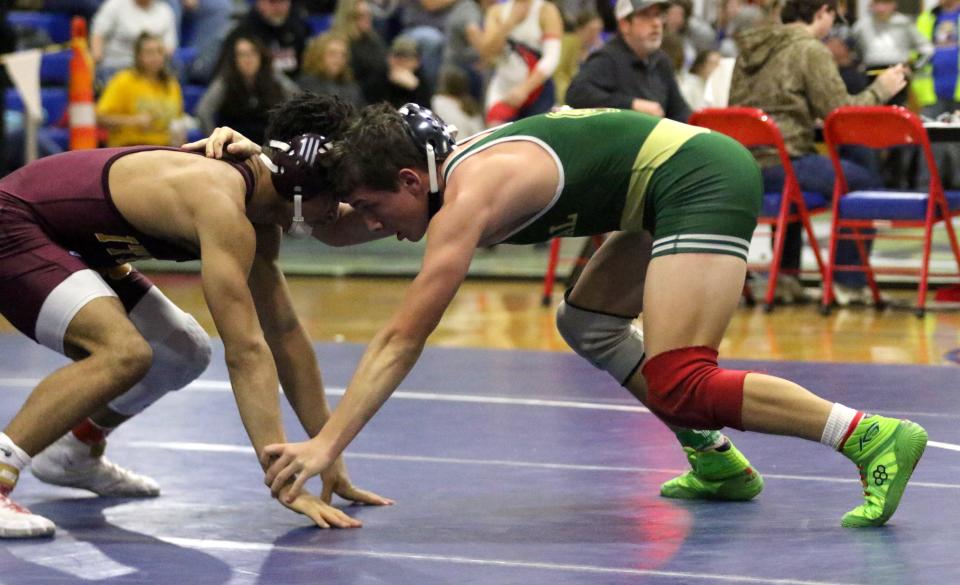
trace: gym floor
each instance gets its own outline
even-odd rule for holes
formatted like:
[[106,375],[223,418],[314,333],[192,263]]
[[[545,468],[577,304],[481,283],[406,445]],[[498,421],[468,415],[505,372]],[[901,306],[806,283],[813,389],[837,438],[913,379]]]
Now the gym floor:
[[[954,356],[960,344],[960,314],[933,311],[920,320],[907,311],[842,310],[825,319],[812,306],[784,307],[767,316],[759,309],[739,309],[720,352],[725,365],[783,375],[826,397],[871,412],[909,418],[927,427],[931,441],[894,518],[882,529],[852,530],[839,527],[840,516],[861,501],[856,469],[847,460],[820,445],[789,438],[734,432],[728,433],[766,479],[766,491],[750,503],[677,502],[658,497],[658,485],[687,466],[672,434],[609,378],[566,350],[553,328],[552,311],[540,307],[538,283],[472,281],[467,284],[410,377],[348,450],[346,460],[354,483],[397,500],[395,507],[346,507],[365,524],[360,530],[319,530],[271,500],[235,410],[219,345],[212,366],[196,383],[165,398],[112,435],[108,455],[117,462],[158,479],[162,497],[141,501],[94,498],[85,492],[41,484],[26,471],[15,493],[18,501],[59,525],[54,540],[6,541],[0,552],[0,583],[21,585],[74,583],[145,584],[268,584],[599,583],[894,584],[960,583],[960,480],[960,393]],[[340,398],[366,342],[399,301],[406,280],[293,278],[290,283],[298,308],[314,339],[332,402]],[[10,330],[4,322],[0,329],[0,420],[9,420],[40,378],[65,362],[62,358]],[[194,275],[157,275],[156,281],[174,301],[210,326]],[[284,410],[289,437],[303,437],[290,410]]]

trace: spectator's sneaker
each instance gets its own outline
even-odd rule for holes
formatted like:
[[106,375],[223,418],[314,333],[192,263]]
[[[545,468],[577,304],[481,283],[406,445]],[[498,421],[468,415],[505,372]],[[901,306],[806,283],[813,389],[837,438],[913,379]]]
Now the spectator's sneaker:
[[764,484],[761,475],[752,468],[749,462],[728,438],[726,444],[718,449],[699,451],[689,447],[683,447],[692,468],[682,475],[668,481],[661,486],[661,496],[680,499],[698,499],[740,501],[751,500],[761,492]]
[[843,527],[866,527],[883,525],[896,511],[905,488],[927,444],[927,432],[919,425],[907,420],[900,420],[877,416],[863,418],[848,439],[842,450],[843,454],[857,464],[864,491],[864,503],[843,516],[841,523]]
[[15,538],[48,537],[53,535],[55,531],[55,526],[49,519],[33,514],[26,508],[18,505],[11,500],[9,495],[19,476],[18,469],[5,464],[0,464],[0,538]]
[[[798,277],[790,275],[780,274],[777,278],[777,285],[775,295],[776,300],[785,304],[790,304],[803,303],[809,301],[804,288]],[[767,293],[764,289],[763,294]]]
[[106,497],[157,497],[160,491],[159,485],[151,478],[134,473],[115,464],[102,455],[104,445],[92,446],[82,443],[72,433],[68,433],[32,459],[31,469],[34,475],[42,481],[55,485],[85,489]]
[[[854,287],[843,285],[835,282],[833,286],[834,298],[837,305],[843,307],[854,305],[873,306],[874,304],[872,293],[869,287],[865,285],[861,287]],[[881,303],[884,299],[881,295]]]

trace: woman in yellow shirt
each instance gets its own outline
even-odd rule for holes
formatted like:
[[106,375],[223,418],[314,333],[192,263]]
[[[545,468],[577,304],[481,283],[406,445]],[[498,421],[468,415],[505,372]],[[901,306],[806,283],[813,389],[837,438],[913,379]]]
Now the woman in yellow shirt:
[[144,32],[135,42],[134,67],[119,72],[108,82],[97,104],[98,123],[109,130],[107,146],[152,145],[168,145],[179,144],[183,139],[181,132],[172,132],[171,125],[183,116],[183,99],[180,85],[175,76],[170,73],[166,64],[166,52],[162,38]]

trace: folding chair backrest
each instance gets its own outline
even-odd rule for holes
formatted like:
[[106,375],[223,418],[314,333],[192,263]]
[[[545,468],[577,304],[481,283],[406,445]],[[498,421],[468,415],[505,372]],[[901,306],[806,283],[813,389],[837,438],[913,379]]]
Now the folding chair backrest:
[[921,121],[913,112],[898,106],[843,106],[830,113],[824,123],[824,137],[828,144],[838,145],[861,145],[873,148],[886,148],[903,145],[921,145],[928,140]]
[[785,174],[784,193],[791,193],[796,197],[802,197],[800,186],[787,151],[781,132],[773,120],[762,109],[746,107],[728,107],[726,108],[706,108],[694,112],[689,119],[690,124],[707,128],[731,137],[747,147],[772,147],[776,149]]
[[[920,118],[908,109],[898,106],[843,106],[836,109],[828,115],[824,123],[824,138],[839,177],[843,175],[839,164],[837,148],[844,145],[858,145],[873,148],[887,148],[904,145],[913,145],[921,147],[930,172],[932,189],[942,189],[939,176],[933,156],[928,136]],[[845,191],[845,177],[842,184]]]
[[693,113],[689,120],[690,124],[707,128],[731,137],[747,147],[767,146],[776,148],[781,158],[781,163],[789,164],[789,160],[781,133],[772,119],[760,109],[744,107],[730,107],[726,108],[706,108]]

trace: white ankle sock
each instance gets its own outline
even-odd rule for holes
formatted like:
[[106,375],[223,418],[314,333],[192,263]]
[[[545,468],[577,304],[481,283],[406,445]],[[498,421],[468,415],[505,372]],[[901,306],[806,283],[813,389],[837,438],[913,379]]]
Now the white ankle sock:
[[863,417],[864,413],[850,408],[838,403],[834,403],[821,437],[820,442],[830,447],[835,450],[840,450],[842,444]]
[[5,433],[0,433],[0,463],[14,467],[19,471],[21,471],[30,464],[31,457],[11,440]]

